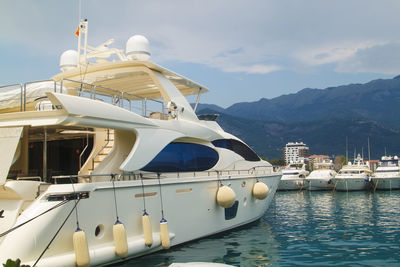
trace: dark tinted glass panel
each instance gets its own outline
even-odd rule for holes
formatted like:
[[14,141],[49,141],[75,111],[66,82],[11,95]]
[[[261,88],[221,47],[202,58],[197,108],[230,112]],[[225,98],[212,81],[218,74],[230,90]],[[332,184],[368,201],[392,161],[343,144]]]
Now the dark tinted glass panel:
[[260,159],[254,151],[252,150],[246,145],[239,141],[232,139],[220,139],[212,142],[214,146],[228,149],[233,151],[241,156],[246,160],[251,161],[260,161]]
[[187,143],[171,143],[165,147],[150,163],[145,166],[142,170],[152,172],[179,172],[198,171],[202,171],[210,169],[218,162],[219,157],[217,152],[211,148],[207,146],[197,144]]
[[237,212],[238,208],[238,201],[235,201],[234,205],[230,208],[225,208],[225,220],[230,220],[236,217]]

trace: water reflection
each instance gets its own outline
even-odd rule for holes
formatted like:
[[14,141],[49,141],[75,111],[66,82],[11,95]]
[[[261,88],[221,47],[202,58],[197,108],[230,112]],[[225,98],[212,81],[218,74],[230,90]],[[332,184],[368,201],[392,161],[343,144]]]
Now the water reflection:
[[400,264],[400,244],[399,240],[400,234],[400,192],[389,194],[385,192],[335,192],[304,192],[280,193],[276,195],[274,216],[270,222],[272,227],[276,230],[277,239],[282,245],[280,266],[299,265],[351,265],[364,266],[375,265],[378,261],[380,265]]
[[128,261],[118,266],[167,266],[174,262],[215,262],[229,264],[236,266],[335,266],[339,265],[358,266],[400,266],[400,191],[386,192],[316,192],[302,191],[300,192],[278,192],[275,197],[274,203],[261,220],[248,226],[236,230],[191,242],[171,249]]
[[238,229],[221,234],[191,242],[182,245],[171,249],[128,261],[118,266],[167,266],[175,262],[210,262],[230,264],[236,266],[262,266],[277,265],[280,259],[278,252],[280,248],[272,229],[267,220],[264,218],[259,221]]

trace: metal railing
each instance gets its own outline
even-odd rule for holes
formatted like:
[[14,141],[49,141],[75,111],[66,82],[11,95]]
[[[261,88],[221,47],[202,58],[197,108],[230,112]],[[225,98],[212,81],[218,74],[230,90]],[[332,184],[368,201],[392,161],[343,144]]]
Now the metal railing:
[[[77,91],[78,96],[106,102],[118,106],[146,117],[153,117],[153,114],[158,114],[157,118],[162,119],[168,118],[168,113],[164,102],[156,99],[147,98],[142,96],[98,85],[93,85],[88,83],[67,79],[62,79],[60,84],[53,80],[45,80],[29,82],[18,84],[13,84],[2,86],[0,86],[0,93],[13,90],[19,90],[18,94],[10,95],[1,100],[0,103],[3,101],[5,102],[14,101],[20,104],[9,106],[13,108],[19,108],[21,112],[26,111],[26,104],[33,101],[38,100],[42,97],[46,97],[44,93],[39,95],[36,94],[28,99],[29,85],[39,83],[48,82],[52,82],[54,85],[46,90],[55,92],[66,93],[66,89],[73,89]],[[71,84],[75,84],[77,85],[70,88],[65,88],[65,82],[69,82]]]
[[92,182],[92,178],[99,177],[110,177],[110,182],[113,178],[117,181],[124,181],[146,179],[168,178],[171,177],[181,178],[196,177],[212,177],[214,176],[220,179],[228,179],[228,177],[237,176],[252,175],[256,176],[267,175],[274,173],[272,167],[264,166],[257,166],[249,169],[239,170],[225,170],[203,171],[181,172],[168,172],[164,173],[148,172],[130,172],[118,174],[99,174],[77,175],[65,175],[53,176],[51,177],[57,185],[57,181],[61,179],[65,179],[67,181],[71,181],[76,180],[80,178],[86,179],[88,182]]
[[[13,101],[17,101],[19,100],[19,110],[22,111],[26,111],[26,104],[31,100],[33,100],[46,95],[36,95],[32,96],[32,99],[28,99],[29,101],[27,101],[27,90],[27,86],[33,84],[46,82],[50,82],[54,83],[54,84],[53,88],[48,88],[50,92],[51,91],[57,92],[57,83],[53,80],[41,80],[37,81],[27,82],[23,84],[13,84],[4,86],[0,86],[0,92],[3,93],[7,91],[11,91],[13,87],[17,89],[19,88],[20,90],[19,97],[18,95],[12,96],[11,94],[7,97],[0,101],[1,102],[8,101],[6,102]],[[18,106],[13,106],[10,107],[18,107]]]
[[162,114],[161,119],[167,118],[167,114],[164,102],[159,100],[144,97],[130,93],[121,91],[103,86],[98,85],[94,85],[87,83],[73,80],[69,79],[62,79],[60,83],[62,93],[64,86],[65,82],[75,83],[79,86],[73,88],[77,90],[78,96],[106,102],[120,107],[136,113],[140,114],[145,117],[151,117],[151,113],[158,113]]

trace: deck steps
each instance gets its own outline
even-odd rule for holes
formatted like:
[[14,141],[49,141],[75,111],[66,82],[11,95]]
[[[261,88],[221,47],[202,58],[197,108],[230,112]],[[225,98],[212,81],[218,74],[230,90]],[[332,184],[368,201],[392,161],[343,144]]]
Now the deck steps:
[[114,129],[107,129],[104,131],[108,131],[105,138],[101,149],[97,154],[92,160],[92,166],[88,169],[90,175],[96,167],[109,155],[113,147],[114,143]]

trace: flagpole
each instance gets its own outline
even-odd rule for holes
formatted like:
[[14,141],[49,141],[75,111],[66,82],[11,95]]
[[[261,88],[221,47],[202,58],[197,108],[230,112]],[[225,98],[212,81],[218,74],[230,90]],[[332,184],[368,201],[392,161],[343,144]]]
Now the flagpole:
[[78,31],[78,52],[77,54],[78,58],[77,60],[78,64],[77,64],[79,68],[80,66],[80,62],[81,46],[81,21],[79,22]]

